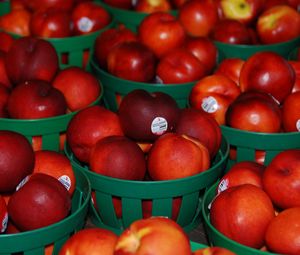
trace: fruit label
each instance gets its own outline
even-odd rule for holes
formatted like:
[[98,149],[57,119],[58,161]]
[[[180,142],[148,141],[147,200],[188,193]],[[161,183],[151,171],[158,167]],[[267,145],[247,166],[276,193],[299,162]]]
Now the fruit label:
[[2,233],[6,230],[8,222],[8,213],[6,212],[2,221],[1,228],[1,233]]
[[209,113],[213,113],[217,111],[218,107],[218,103],[216,99],[214,97],[210,96],[209,97],[203,98],[201,106],[203,110]]
[[167,131],[168,125],[168,124],[165,118],[161,117],[157,117],[155,118],[154,118],[151,124],[151,131],[153,134],[160,135]]
[[155,83],[159,84],[163,84],[163,80],[158,76],[155,76]]
[[300,133],[300,118],[299,120],[297,120],[296,124],[296,128]]
[[25,177],[16,187],[16,191],[17,191],[22,187],[24,186],[27,181],[28,181],[30,176],[29,175]]
[[229,183],[228,179],[225,179],[221,180],[218,186],[218,194],[227,189],[229,184]]
[[217,193],[212,200],[207,206],[207,207],[210,211],[212,204],[217,197],[220,193]]
[[78,26],[79,30],[83,32],[87,32],[91,31],[93,25],[92,21],[88,18],[86,17],[82,17],[78,22]]
[[70,190],[71,185],[71,181],[70,177],[66,175],[63,175],[58,178],[58,179],[64,186],[67,190]]

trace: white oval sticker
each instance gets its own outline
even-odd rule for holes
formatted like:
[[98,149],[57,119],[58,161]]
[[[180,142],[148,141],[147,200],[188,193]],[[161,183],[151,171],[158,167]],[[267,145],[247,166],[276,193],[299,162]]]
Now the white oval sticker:
[[298,119],[296,123],[296,128],[300,133],[300,119]]
[[58,179],[64,186],[67,190],[70,190],[71,184],[71,178],[70,180],[69,176],[65,175],[63,175],[58,178]]
[[218,107],[218,103],[216,99],[214,97],[210,96],[209,97],[203,98],[201,106],[203,110],[209,113],[213,113],[217,111]]
[[151,124],[151,131],[153,134],[160,135],[167,131],[168,127],[168,124],[166,119],[162,117],[157,117],[155,118],[154,118]]
[[8,223],[8,213],[6,212],[2,221],[1,226],[1,233],[2,233],[6,230]]
[[217,190],[218,194],[222,192],[227,189],[229,184],[229,180],[228,179],[224,179],[219,183],[218,188],[218,192]]
[[29,179],[30,176],[29,175],[25,177],[16,187],[16,191],[17,191],[26,184]]
[[90,19],[86,17],[82,17],[78,22],[78,26],[79,30],[83,32],[87,32],[91,31],[92,27],[93,27],[93,23]]

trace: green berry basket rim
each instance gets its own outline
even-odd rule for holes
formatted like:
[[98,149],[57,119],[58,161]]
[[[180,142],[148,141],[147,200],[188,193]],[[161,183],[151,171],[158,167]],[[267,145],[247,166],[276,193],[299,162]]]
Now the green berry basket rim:
[[[47,144],[46,148],[53,150],[53,149],[57,150],[57,144],[52,144],[54,139],[58,139],[59,134],[66,131],[66,126],[67,128],[68,123],[80,110],[76,111],[72,112],[66,114],[53,117],[44,118],[36,119],[20,119],[4,118],[0,118],[0,130],[10,130],[21,133],[26,136],[27,136],[30,141],[34,136],[49,136]],[[99,83],[101,87],[101,92],[97,99],[88,106],[98,105],[103,97],[103,87],[101,83]],[[57,137],[54,137],[55,134]]]
[[258,149],[269,150],[269,149],[274,150],[286,149],[287,147],[292,148],[296,148],[300,146],[300,132],[264,133],[246,131],[230,127],[221,125],[221,130],[223,134],[227,139],[229,143],[234,145],[237,144],[243,147],[249,147]]
[[[28,231],[10,234],[0,234],[0,254],[7,252],[9,252],[9,247],[7,247],[8,243],[22,243],[26,246],[24,239],[27,240],[37,239],[38,241],[35,247],[38,247],[49,244],[49,232],[52,233],[50,243],[55,242],[64,236],[68,234],[73,231],[77,223],[80,218],[86,217],[91,197],[91,185],[89,179],[85,173],[77,171],[75,171],[76,177],[76,182],[77,182],[75,191],[73,195],[72,204],[76,190],[81,194],[76,198],[80,200],[84,199],[76,210],[71,212],[67,217],[60,221],[45,227],[40,228]],[[63,234],[61,230],[62,226],[64,229]],[[77,184],[80,183],[80,186]],[[59,236],[55,235],[59,234]],[[30,244],[27,245],[30,246]]]
[[[72,50],[81,49],[87,47],[92,47],[91,42],[92,41],[103,31],[111,27],[115,26],[116,21],[115,16],[110,11],[109,13],[111,17],[111,21],[108,25],[101,29],[87,34],[81,35],[76,35],[67,37],[57,38],[52,38],[38,37],[38,38],[47,40],[57,47],[64,47],[59,51],[63,51],[65,48],[65,52],[70,50],[70,45],[72,45]],[[0,15],[2,15],[6,13],[6,12],[10,10],[10,1],[2,1],[4,2],[0,2]],[[19,38],[23,37],[23,36],[10,32],[6,32],[10,34],[15,38]],[[99,1],[95,1],[95,3],[100,5]],[[0,31],[4,31],[6,30],[0,29]]]
[[[142,18],[147,16],[149,13],[142,12],[138,12],[133,10],[130,10],[119,8],[112,6],[111,6],[103,1],[104,0],[97,0],[95,1],[99,3],[109,10],[116,13],[116,15],[118,14],[123,16],[124,15],[130,15],[130,17],[135,16],[133,17],[138,17]],[[174,9],[172,9],[167,13],[171,13],[172,15],[176,15],[178,14],[178,10]]]
[[258,136],[263,139],[263,137],[266,137],[266,139],[274,139],[279,138],[277,139],[287,138],[294,138],[298,136],[300,136],[300,132],[294,131],[296,132],[287,132],[275,133],[257,132],[248,131],[230,127],[229,126],[221,125],[221,129],[225,131],[241,135],[249,136],[250,138],[253,136]]
[[[213,198],[216,193],[216,188],[218,184],[218,182],[216,182],[205,191],[203,198],[202,209],[201,208],[203,218],[204,220],[204,224],[209,233],[209,238],[212,246],[213,245],[221,246],[231,250],[239,255],[250,255],[254,254],[261,255],[278,255],[280,254],[263,251],[243,245],[231,239],[224,235],[220,232],[214,227],[212,225],[209,219],[209,212],[208,205],[212,202]],[[215,243],[214,244],[215,240],[213,240],[214,237],[217,238],[217,242]]]
[[[217,155],[219,157],[218,161],[213,164],[209,169],[205,171],[195,175],[183,178],[173,180],[155,181],[136,181],[119,179],[106,176],[96,173],[92,171],[86,166],[82,166],[75,157],[67,143],[65,145],[65,154],[70,158],[72,163],[76,167],[85,172],[90,178],[92,189],[98,185],[97,181],[101,181],[101,186],[103,190],[108,189],[112,184],[117,186],[119,189],[117,190],[111,189],[111,193],[116,193],[112,195],[120,196],[118,193],[121,189],[122,193],[122,197],[136,197],[137,194],[148,196],[152,196],[148,198],[153,198],[153,194],[149,194],[145,191],[146,187],[153,188],[153,192],[161,187],[163,187],[165,191],[163,195],[165,196],[171,194],[174,196],[174,190],[171,189],[172,186],[177,187],[176,193],[182,194],[181,190],[178,184],[186,184],[190,189],[193,187],[198,190],[207,186],[211,177],[214,177],[213,182],[218,178],[219,172],[223,171],[223,166],[225,167],[226,162],[228,158],[229,152],[229,146],[225,138],[223,136],[221,147]],[[134,186],[134,192],[131,191],[133,184]]]
[[[0,118],[0,122],[3,122],[9,124],[15,124],[17,125],[22,124],[20,125],[24,124],[24,125],[29,123],[38,125],[43,124],[47,125],[50,122],[54,121],[58,121],[62,119],[68,119],[73,117],[73,116],[81,110],[75,110],[77,111],[70,112],[65,114],[52,117],[43,118],[37,119],[24,119],[4,118]],[[100,87],[100,94],[95,101],[88,105],[88,106],[92,106],[98,104],[102,98],[104,91],[103,86],[100,81],[99,83]]]
[[268,50],[272,49],[285,47],[288,45],[299,45],[300,41],[300,36],[294,38],[284,42],[275,43],[271,44],[259,44],[255,45],[241,44],[231,44],[218,41],[214,40],[214,43],[219,46],[224,47],[246,50],[256,49],[261,50]]
[[224,58],[240,58],[244,60],[246,60],[252,56],[253,55],[259,52],[274,52],[286,59],[288,59],[288,58],[290,54],[296,46],[297,47],[300,43],[300,36],[297,37],[288,41],[283,42],[279,43],[269,44],[248,45],[242,44],[230,44],[217,41],[213,41],[216,46],[218,49],[220,55]]
[[209,247],[209,246],[205,244],[199,243],[192,241],[190,241],[192,251],[196,251],[197,249],[201,249]]
[[299,46],[294,48],[290,53],[288,57],[288,60],[291,61],[298,61],[296,58],[296,54],[297,54],[299,50],[300,53],[300,44],[299,42]]
[[[113,87],[117,89],[119,88],[123,88],[124,84],[130,88],[136,88],[138,87],[142,89],[149,89],[154,90],[163,88],[171,90],[169,91],[176,89],[176,88],[181,89],[184,87],[192,87],[197,81],[190,82],[186,83],[174,83],[170,84],[154,83],[147,83],[134,81],[123,79],[113,75],[99,67],[95,58],[95,56],[94,55],[91,59],[90,63],[91,67],[93,73],[97,75],[106,76],[107,78],[115,80],[117,83],[113,84]],[[103,85],[106,86],[106,84]],[[123,83],[122,85],[120,84]]]

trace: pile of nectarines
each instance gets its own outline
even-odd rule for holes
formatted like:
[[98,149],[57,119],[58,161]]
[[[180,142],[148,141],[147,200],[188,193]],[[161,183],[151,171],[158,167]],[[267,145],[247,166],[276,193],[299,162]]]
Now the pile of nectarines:
[[99,105],[88,107],[78,112],[70,121],[66,133],[67,143],[77,159],[83,163],[88,165],[91,170],[104,175],[116,178],[131,180],[143,180],[147,176],[154,180],[171,180],[191,176],[202,172],[210,168],[212,162],[220,147],[222,138],[220,127],[213,117],[202,111],[194,109],[180,109],[172,97],[162,92],[150,93],[144,90],[134,90],[124,96],[117,114]]
[[0,51],[1,69],[1,99],[1,118],[5,117],[17,119],[35,119],[51,117],[61,115],[81,109],[93,103],[101,94],[101,84],[92,74],[78,67],[72,66],[60,69],[56,50],[51,44],[43,39],[31,37],[25,37],[14,40],[9,48],[6,52]]
[[213,74],[205,77],[197,82],[192,89],[189,96],[189,100],[191,107],[204,110],[210,114],[217,120],[220,125],[226,125],[235,128],[255,132],[275,133],[297,131],[297,116],[299,117],[295,98],[299,89],[299,77],[297,64],[299,60],[287,60],[275,52],[264,51],[255,53],[248,60],[236,59],[226,59],[220,63]]
[[111,14],[98,3],[90,1],[85,1],[81,2],[73,0],[63,0],[47,1],[48,0],[39,1],[33,0],[27,1],[14,0],[10,2],[10,11],[0,17],[0,29],[14,34],[20,36],[34,36],[46,38],[62,38],[88,34],[102,29],[111,23],[113,19]]
[[[66,66],[64,69],[60,68],[58,55],[55,49],[50,42],[40,38],[30,37],[24,37],[17,39],[12,39],[7,33],[3,32],[1,37],[10,38],[0,42],[4,49],[0,51],[0,117],[13,120],[34,120],[45,119],[59,116],[68,118],[68,114],[74,112],[100,100],[102,93],[102,86],[99,80],[91,73],[79,67],[73,66]],[[32,134],[33,139],[32,143],[36,149],[41,148],[41,133],[37,134]],[[64,138],[64,134],[61,132],[61,149],[63,149]]]
[[5,203],[6,213],[3,215],[4,210],[1,210],[2,223],[1,232],[8,234],[36,229],[51,225],[62,220],[69,215],[71,208],[71,201],[76,185],[76,178],[70,160],[63,154],[53,151],[42,150],[34,152],[33,148],[24,135],[13,131],[0,130],[0,156],[1,160],[0,185],[0,189],[1,205],[4,205],[2,199]]
[[159,12],[169,12],[174,9],[173,15],[177,17],[188,35],[195,37],[200,36],[204,36],[209,37],[216,41],[229,44],[254,45],[273,44],[288,41],[299,37],[300,33],[300,16],[298,12],[300,5],[298,0],[279,0],[275,1],[271,0],[240,0],[236,1],[224,0],[207,0],[201,1],[195,0],[191,1],[183,0],[161,0],[157,1],[145,0],[132,1],[128,0],[124,1],[112,0],[102,0],[111,9],[119,9],[116,13],[123,12],[134,17],[140,13],[147,14],[151,14]]
[[300,149],[288,149],[277,154],[272,160],[268,166],[249,161],[242,161],[234,164],[218,183],[215,191],[217,194],[210,204],[210,221],[213,227],[229,238],[242,245],[257,249],[261,249],[280,254],[299,254],[298,236],[299,237],[300,196],[298,184],[300,179]]
[[225,248],[217,247],[202,247],[198,246],[195,248],[192,247],[188,237],[180,225],[168,218],[162,217],[152,217],[152,218],[136,220],[129,227],[122,231],[119,236],[110,230],[96,227],[80,230],[70,237],[63,245],[58,254],[61,255],[75,254],[88,255],[95,254],[102,255],[145,254],[168,255],[174,254],[187,255],[195,255],[214,254],[214,253],[222,255],[234,255],[236,254]]
[[[121,102],[118,113],[99,105],[91,106],[81,110],[73,116],[69,123],[66,133],[67,146],[71,150],[67,154],[81,166],[97,175],[109,177],[110,180],[117,179],[132,181],[132,192],[134,192],[134,181],[145,181],[149,182],[178,180],[200,174],[210,169],[214,163],[221,146],[222,139],[220,126],[212,117],[203,111],[192,109],[180,109],[172,97],[162,92],[150,93],[144,90],[133,90],[126,95]],[[152,215],[152,199],[144,198],[141,202],[143,217],[148,217]],[[117,218],[122,218],[121,205],[121,198],[113,194],[112,201]],[[173,198],[172,218],[177,219],[182,199],[180,196]],[[96,211],[101,210],[96,203],[97,199],[96,193],[92,193],[92,198]],[[97,187],[96,191],[102,192]]]
[[156,12],[145,17],[139,25],[136,31],[132,31],[123,24],[117,26],[106,30],[99,35],[96,40],[94,45],[95,61],[103,70],[119,78],[138,82],[151,83],[174,84],[193,82],[210,73],[216,65],[218,52],[212,40],[205,36],[199,37],[192,37],[187,34],[179,20],[174,16],[165,12]]
[[[216,119],[220,126],[230,130],[246,131],[245,134],[271,134],[275,136],[281,136],[282,134],[299,132],[299,70],[299,59],[288,60],[274,52],[266,51],[254,53],[249,59],[244,60],[237,58],[228,58],[220,62],[213,74],[205,77],[196,82],[189,95],[190,107],[203,110]],[[263,163],[265,158],[264,146],[261,144],[259,149],[255,147],[256,151],[256,160]],[[234,146],[232,146],[230,158],[236,159]],[[229,137],[228,141],[231,146],[231,138]]]
[[[173,182],[198,175],[210,169],[216,161],[222,142],[222,126],[254,133],[279,134],[300,131],[300,53],[291,61],[273,51],[261,51],[244,60],[236,58],[222,60],[215,42],[249,45],[274,44],[300,38],[300,23],[299,4],[292,0],[264,1],[238,0],[235,7],[229,0],[162,0],[154,7],[149,0],[132,1],[102,0],[114,7],[148,13],[134,31],[122,24],[109,27],[114,18],[103,6],[95,1],[69,0],[42,1],[12,0],[10,13],[0,16],[0,119],[34,120],[63,116],[74,113],[61,137],[61,149],[66,145],[79,163],[90,171],[111,180],[118,179],[134,182]],[[300,254],[298,246],[300,209],[299,179],[300,149],[288,149],[277,154],[268,166],[257,161],[236,162],[220,179],[215,190],[216,195],[210,204],[210,222],[215,229],[239,244],[256,249],[285,254]],[[70,159],[64,154],[54,151],[42,150],[39,133],[30,143],[27,137],[11,130],[0,130],[0,223],[0,232],[8,234],[42,228],[65,219],[71,212],[72,198],[77,182]],[[63,246],[59,255],[80,253],[99,254],[98,249],[117,255],[154,253],[163,255],[174,254],[200,255],[213,249],[192,251],[188,237],[176,222],[180,206],[188,201],[179,196],[172,199],[172,219],[164,217],[152,217],[153,204],[151,199],[143,199],[140,205],[142,219],[135,221],[118,236],[107,229],[92,228],[77,232]],[[65,38],[91,34],[105,28],[93,43],[93,61],[99,68],[114,78],[126,80],[137,84],[144,83],[153,85],[164,84],[169,87],[187,83],[194,84],[187,99],[190,107],[180,108],[173,96],[160,91],[150,92],[139,87],[119,98],[117,111],[112,111],[100,104],[93,105],[102,95],[101,79],[85,69],[75,66],[59,66],[73,57],[63,52],[61,56],[48,38]],[[118,220],[122,218],[122,199],[113,194],[112,201]],[[96,211],[100,211],[98,193],[93,190],[91,196]],[[219,247],[220,254],[234,254]],[[22,38],[15,39],[8,33],[14,33]],[[236,8],[238,16],[229,11]],[[176,9],[176,15],[168,11]],[[233,147],[230,156],[235,157]],[[242,5],[245,11],[238,10]]]

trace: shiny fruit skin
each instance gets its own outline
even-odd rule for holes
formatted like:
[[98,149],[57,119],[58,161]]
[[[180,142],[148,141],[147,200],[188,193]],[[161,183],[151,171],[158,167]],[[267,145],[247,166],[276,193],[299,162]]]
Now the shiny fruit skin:
[[271,220],[275,217],[275,212],[271,200],[267,194],[260,188],[251,184],[242,184],[225,190],[215,197],[211,205],[210,212],[210,217],[211,223],[216,229],[229,238],[241,244],[254,248],[260,248],[263,246],[266,229]]
[[288,209],[281,211],[270,223],[267,229],[266,234],[266,245],[268,249],[272,252],[280,254],[287,254],[296,255],[300,253],[299,244],[299,240],[298,238],[300,234],[299,224],[300,214],[300,207],[293,207]]
[[70,237],[63,245],[58,254],[59,255],[113,255],[114,247],[116,243],[118,236],[113,232],[109,230],[101,228],[95,227],[87,228],[80,230]]
[[[13,191],[16,187],[26,176],[31,174],[33,170],[34,164],[34,153],[31,145],[28,140],[24,136],[19,133],[12,131],[4,130],[0,130],[0,161],[1,165],[0,180],[0,192],[8,192]],[[17,158],[19,160],[13,160]]]
[[64,219],[69,214],[71,207],[71,198],[68,192],[65,188],[55,177],[41,173],[35,173],[30,177],[28,181],[15,192],[11,197],[8,204],[8,212],[13,221],[20,230],[24,231],[36,229],[50,225]]

